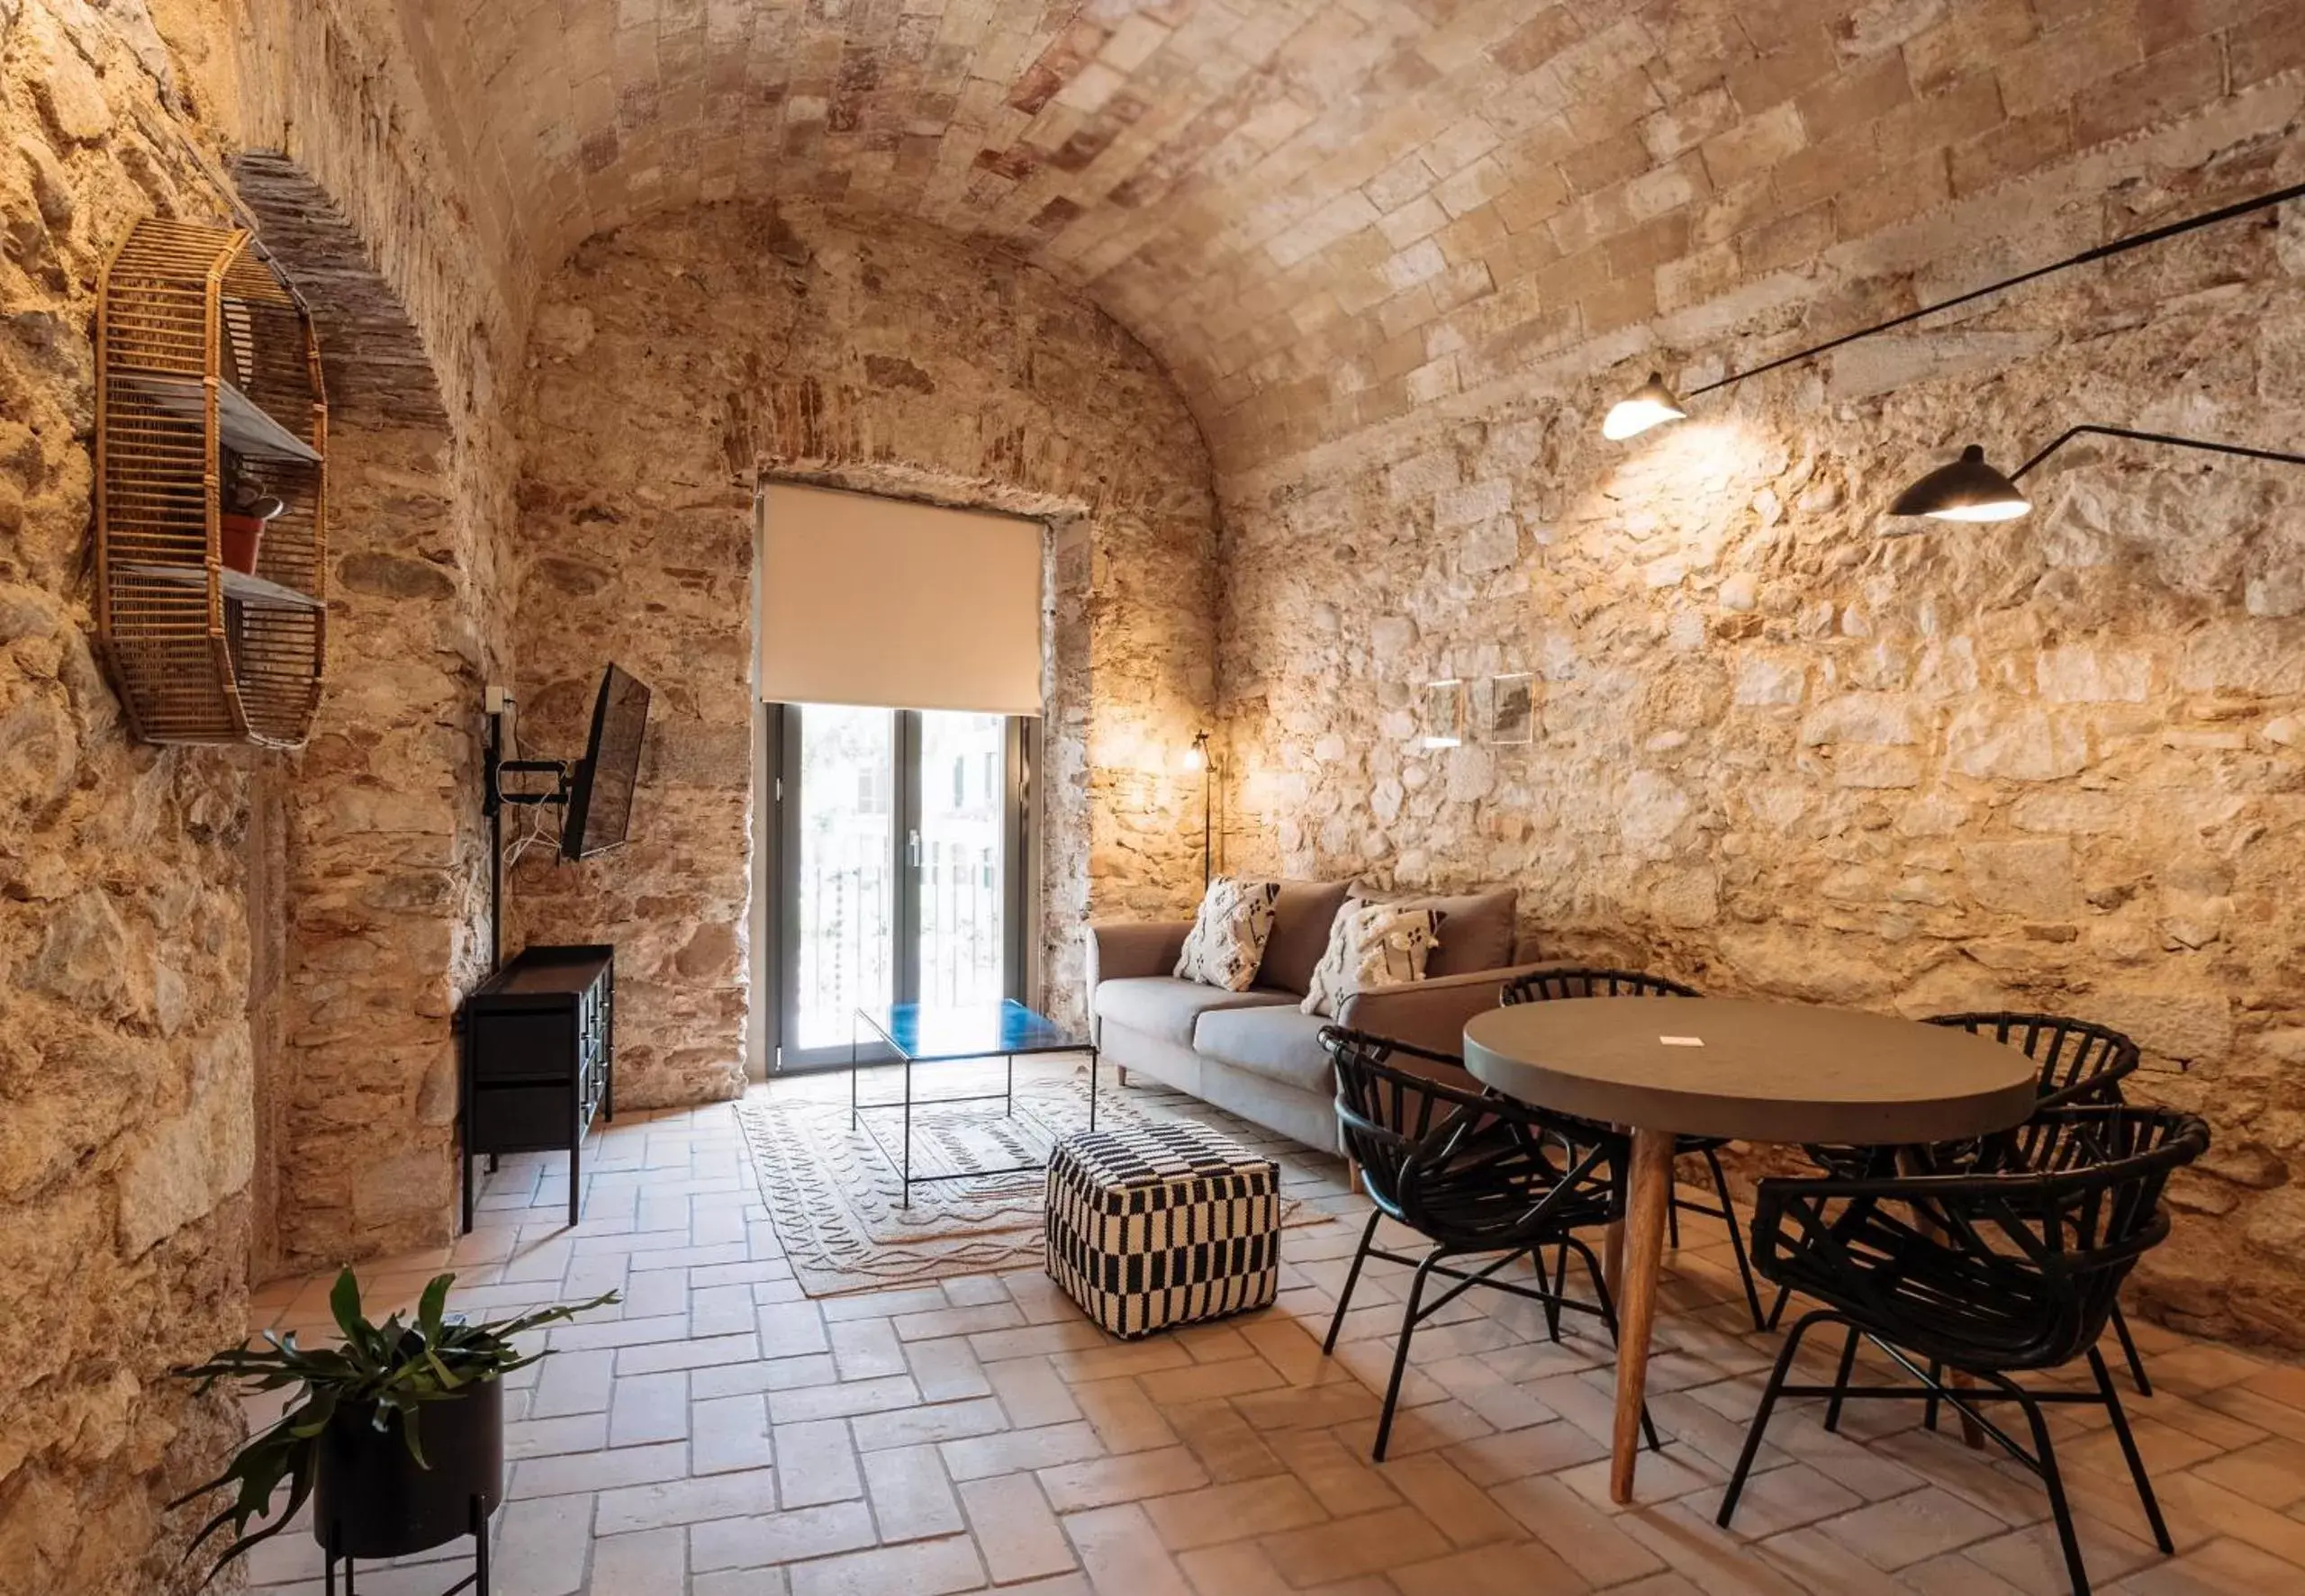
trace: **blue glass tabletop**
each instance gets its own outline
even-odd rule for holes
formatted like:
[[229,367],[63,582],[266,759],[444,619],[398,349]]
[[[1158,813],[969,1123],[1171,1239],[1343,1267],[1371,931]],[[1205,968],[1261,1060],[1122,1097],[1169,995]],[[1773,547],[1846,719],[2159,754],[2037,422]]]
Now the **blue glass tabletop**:
[[881,1035],[902,1056],[915,1062],[968,1059],[1081,1050],[1089,1044],[1084,1038],[1012,999],[994,1005],[939,1005],[916,1003],[858,1009],[858,1020]]

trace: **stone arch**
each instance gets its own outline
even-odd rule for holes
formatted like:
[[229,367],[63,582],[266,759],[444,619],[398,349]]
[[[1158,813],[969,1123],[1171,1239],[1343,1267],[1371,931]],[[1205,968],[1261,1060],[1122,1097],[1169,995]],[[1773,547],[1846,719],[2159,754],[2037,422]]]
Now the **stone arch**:
[[265,1275],[438,1241],[451,1213],[455,1059],[450,1023],[461,975],[456,917],[471,898],[466,760],[447,728],[476,700],[478,660],[458,603],[453,428],[437,371],[405,307],[348,215],[296,160],[271,151],[236,158],[231,175],[267,251],[308,303],[321,344],[330,409],[330,600],[338,619],[312,742],[295,757],[265,764],[254,784],[250,833],[251,1026],[256,1059],[258,1146],[252,1274]]
[[[1152,356],[1084,298],[1042,270],[926,223],[789,202],[704,206],[591,241],[545,292],[531,347],[524,445],[518,648],[529,725],[574,747],[582,704],[604,657],[655,664],[677,690],[661,695],[632,846],[598,867],[529,868],[515,878],[515,920],[544,940],[619,939],[621,1012],[649,1034],[628,1055],[636,1103],[694,1101],[739,1092],[747,988],[754,733],[748,622],[754,483],[764,476],[1026,515],[1050,523],[1052,644],[1042,771],[1043,992],[1061,1011],[1079,996],[1081,919],[1091,914],[1178,912],[1199,892],[1198,789],[1181,765],[1194,728],[1213,716],[1215,501],[1206,447],[1183,401]],[[606,383],[628,401],[610,428],[586,406]]]

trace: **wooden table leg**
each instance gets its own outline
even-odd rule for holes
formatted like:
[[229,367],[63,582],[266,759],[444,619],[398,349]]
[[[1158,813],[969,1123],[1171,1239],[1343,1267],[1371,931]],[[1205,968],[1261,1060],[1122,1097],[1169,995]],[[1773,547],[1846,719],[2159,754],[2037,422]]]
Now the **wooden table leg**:
[[1670,1132],[1636,1129],[1632,1133],[1631,1181],[1616,1304],[1619,1324],[1611,1495],[1618,1504],[1631,1501],[1641,1437],[1641,1420],[1668,1204],[1670,1201],[1675,1139]]

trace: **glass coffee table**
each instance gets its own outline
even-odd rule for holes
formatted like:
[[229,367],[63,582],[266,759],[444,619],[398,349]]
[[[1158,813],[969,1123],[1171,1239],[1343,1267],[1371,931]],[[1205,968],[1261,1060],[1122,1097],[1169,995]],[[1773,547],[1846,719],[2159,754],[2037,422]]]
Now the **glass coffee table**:
[[[1098,1050],[1093,1042],[1014,1000],[996,1004],[949,1005],[907,1004],[858,1008],[852,1032],[851,1066],[852,1130],[862,1126],[900,1174],[903,1204],[908,1206],[911,1185],[1029,1172],[1045,1168],[1047,1160],[929,1175],[913,1175],[913,1111],[963,1103],[1002,1102],[1006,1116],[1014,1117],[1016,1059],[1060,1052],[1086,1052],[1089,1061],[1089,1130],[1096,1129]],[[1005,1061],[1004,1090],[931,1096],[915,1096],[916,1066],[993,1060]],[[878,1102],[862,1099],[858,1086],[864,1069],[899,1067],[902,1072],[902,1095]],[[893,1151],[871,1116],[885,1112],[901,1114],[901,1128]],[[862,1055],[868,1033],[895,1058],[867,1062]]]

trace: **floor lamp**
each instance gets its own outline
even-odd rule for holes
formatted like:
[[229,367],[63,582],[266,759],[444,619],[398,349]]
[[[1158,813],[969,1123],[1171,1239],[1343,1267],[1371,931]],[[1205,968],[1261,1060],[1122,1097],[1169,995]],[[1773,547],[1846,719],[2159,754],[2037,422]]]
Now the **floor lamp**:
[[1204,889],[1213,881],[1213,804],[1214,762],[1210,747],[1210,735],[1205,728],[1196,732],[1187,755],[1188,768],[1199,771],[1202,776],[1203,796],[1203,835]]

